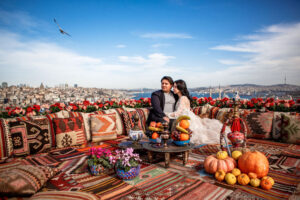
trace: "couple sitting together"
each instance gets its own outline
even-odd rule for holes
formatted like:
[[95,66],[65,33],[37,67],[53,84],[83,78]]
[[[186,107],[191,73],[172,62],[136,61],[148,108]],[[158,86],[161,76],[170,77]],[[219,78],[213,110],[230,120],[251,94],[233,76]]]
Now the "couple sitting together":
[[[174,82],[172,78],[168,76],[164,76],[161,80],[161,90],[156,91],[152,93],[151,98],[152,108],[149,115],[148,122],[154,121],[159,122],[167,122],[170,124],[172,124],[176,118],[182,115],[188,115],[190,118],[190,130],[193,132],[190,141],[197,144],[220,144],[220,133],[223,125],[220,121],[213,119],[201,118],[195,115],[191,110],[191,102],[192,100],[189,94],[185,81],[181,80],[178,80]],[[227,132],[231,131],[227,126],[226,131]],[[173,87],[173,91],[171,90]]]

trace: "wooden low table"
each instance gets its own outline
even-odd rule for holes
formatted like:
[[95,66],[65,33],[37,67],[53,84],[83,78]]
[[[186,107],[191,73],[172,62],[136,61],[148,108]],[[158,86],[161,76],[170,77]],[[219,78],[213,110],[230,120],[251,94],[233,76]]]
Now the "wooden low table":
[[191,143],[185,146],[176,146],[175,144],[171,143],[168,144],[168,147],[158,146],[157,144],[149,143],[143,143],[143,148],[147,150],[148,158],[150,163],[152,163],[153,159],[153,152],[160,153],[164,153],[165,159],[165,167],[167,168],[169,167],[170,159],[170,153],[182,153],[183,155],[183,165],[185,165],[187,163],[189,155],[189,151],[195,147],[195,145]]
[[130,141],[125,141],[118,144],[118,147],[123,148],[121,149],[132,148],[135,150],[142,150],[144,149],[143,146],[144,143],[149,143],[146,141],[140,141],[137,143],[133,143],[135,142],[128,140]]

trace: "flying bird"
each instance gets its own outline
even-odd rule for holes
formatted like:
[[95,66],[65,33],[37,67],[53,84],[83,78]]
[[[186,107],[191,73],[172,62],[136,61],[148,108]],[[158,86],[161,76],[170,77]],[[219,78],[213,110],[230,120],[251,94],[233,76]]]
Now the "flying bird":
[[57,22],[55,18],[54,17],[54,21],[57,25],[61,34],[65,34],[71,37],[71,35],[64,31]]

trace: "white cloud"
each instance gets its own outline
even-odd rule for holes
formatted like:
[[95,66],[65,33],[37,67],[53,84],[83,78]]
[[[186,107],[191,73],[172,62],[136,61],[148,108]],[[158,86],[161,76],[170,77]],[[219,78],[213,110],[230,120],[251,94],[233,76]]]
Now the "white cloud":
[[240,62],[235,60],[221,59],[223,60],[218,60],[219,63],[226,65],[236,65],[240,64]]
[[152,45],[151,46],[151,47],[156,48],[164,47],[168,47],[172,45],[171,44],[165,43],[157,43]]
[[183,33],[146,33],[139,36],[143,38],[160,39],[192,39],[193,37],[191,35]]
[[[45,85],[53,86],[61,83],[78,84],[85,87],[114,88],[128,88],[151,87],[159,87],[160,83],[160,79],[164,74],[178,73],[178,68],[166,65],[174,56],[167,56],[163,54],[155,53],[145,57],[139,56],[133,57],[119,56],[119,60],[110,60],[106,58],[100,58],[82,55],[75,51],[61,46],[60,44],[45,42],[35,39],[29,39],[17,34],[2,30],[0,30],[0,80],[6,81],[10,84],[14,84],[25,83],[34,86],[39,86],[42,81]],[[157,82],[152,81],[157,79]]]
[[244,54],[236,56],[237,60],[218,61],[226,65],[231,65],[230,67],[216,72],[214,76],[225,82],[230,82],[221,77],[225,77],[232,82],[239,83],[248,83],[271,84],[282,83],[284,75],[286,74],[288,79],[288,83],[296,84],[300,84],[300,38],[300,23],[293,24],[283,24],[273,25],[260,30],[255,34],[242,37],[247,40],[233,45],[220,45],[211,49],[217,50],[230,51],[244,53]]
[[156,67],[158,67],[166,65],[170,60],[176,58],[172,56],[167,56],[163,54],[159,53],[154,53],[149,55],[148,54],[147,58],[143,58],[142,56],[135,56],[131,57],[125,56],[119,56],[119,60],[122,62],[130,63],[135,64],[141,64],[145,66]]
[[123,44],[119,44],[115,46],[117,47],[115,48],[125,48],[127,46]]

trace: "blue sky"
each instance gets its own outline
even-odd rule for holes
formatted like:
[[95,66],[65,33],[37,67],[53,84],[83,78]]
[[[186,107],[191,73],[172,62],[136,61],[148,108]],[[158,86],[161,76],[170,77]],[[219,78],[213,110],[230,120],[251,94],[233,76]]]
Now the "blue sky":
[[[5,81],[11,84],[25,83],[34,86],[39,86],[41,82],[52,87],[61,83],[76,84],[86,87],[113,88],[159,88],[161,76],[169,75],[176,79],[185,79],[189,87],[196,87],[250,83],[268,85],[272,84],[283,83],[285,75],[288,83],[300,85],[300,1],[294,0],[240,0],[234,1],[226,0],[212,1],[204,0],[193,1],[175,0],[147,1],[125,0],[121,1],[103,0],[92,1],[50,0],[28,1],[0,0],[0,82]],[[71,37],[60,34],[57,25],[53,22],[54,17],[60,25]]]

